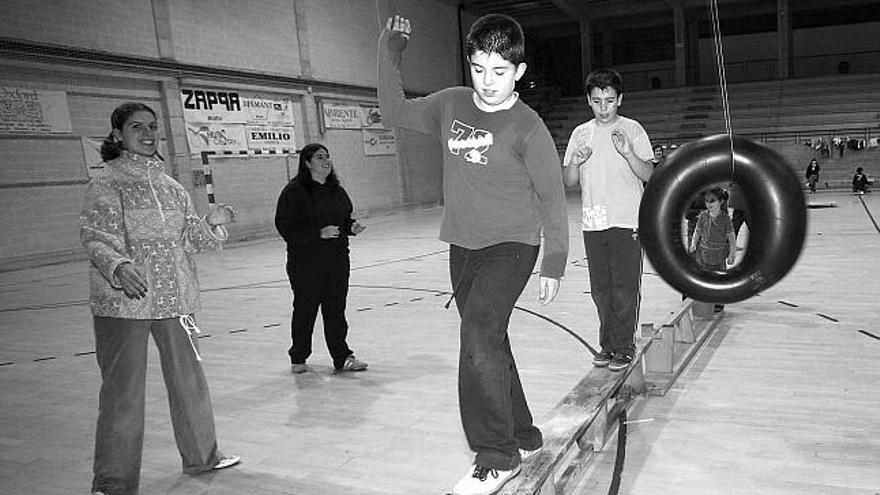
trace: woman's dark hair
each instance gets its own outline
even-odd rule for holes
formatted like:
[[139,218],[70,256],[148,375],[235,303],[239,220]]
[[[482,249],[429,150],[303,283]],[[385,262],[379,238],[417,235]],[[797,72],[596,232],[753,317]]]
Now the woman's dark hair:
[[[311,160],[314,154],[321,150],[323,150],[329,154],[329,150],[324,145],[317,143],[311,143],[306,145],[300,150],[298,171],[293,180],[304,186],[307,190],[311,190],[315,182],[312,177],[308,164]],[[339,187],[339,180],[332,168],[324,184],[331,187]]]
[[124,125],[133,114],[140,111],[146,111],[157,117],[156,112],[151,108],[143,103],[133,102],[126,102],[115,108],[110,117],[111,123],[111,131],[108,136],[104,139],[100,150],[102,159],[106,162],[115,159],[120,155],[124,148],[123,143],[115,138],[113,130],[117,130],[122,131]]

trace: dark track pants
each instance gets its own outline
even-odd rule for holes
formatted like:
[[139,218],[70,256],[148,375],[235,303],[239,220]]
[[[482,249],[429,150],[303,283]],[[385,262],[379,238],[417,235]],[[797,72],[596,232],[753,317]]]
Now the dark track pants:
[[191,345],[198,346],[198,339],[192,338],[194,344],[176,318],[157,320],[139,320],[99,317],[94,317],[96,355],[102,377],[95,445],[93,491],[101,491],[115,495],[130,495],[138,493],[144,434],[145,385],[148,349],[148,339],[151,333],[159,351],[161,366],[167,391],[173,429],[184,472],[191,474],[211,470],[218,460],[214,420],[208,386],[202,367]]
[[642,253],[637,234],[632,229],[615,228],[600,231],[583,231],[589,272],[592,298],[596,306],[600,322],[600,345],[602,350],[625,353],[634,357],[634,336],[639,313],[642,264]]
[[288,352],[292,363],[305,363],[312,352],[312,336],[319,306],[322,314],[325,340],[335,368],[341,369],[347,356],[353,354],[346,342],[348,326],[345,316],[346,302],[349,282],[350,262],[348,253],[343,251],[312,255],[294,255],[288,258],[287,271],[294,295],[291,329],[292,345]]
[[458,391],[461,417],[465,434],[470,447],[476,454],[475,463],[487,467],[502,470],[512,469],[520,463],[519,449],[534,450],[543,444],[540,430],[534,426],[511,350],[507,329],[513,308],[530,277],[536,261],[539,248],[525,244],[508,242],[477,250],[471,250],[452,245],[450,251],[450,274],[457,306],[461,319]]

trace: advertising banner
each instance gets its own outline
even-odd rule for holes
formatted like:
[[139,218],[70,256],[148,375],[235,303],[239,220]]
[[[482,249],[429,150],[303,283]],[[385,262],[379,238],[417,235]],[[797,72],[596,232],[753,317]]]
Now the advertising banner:
[[380,109],[378,105],[370,106],[365,105],[360,107],[362,128],[371,128],[380,129],[385,127],[382,124],[382,119]]
[[255,94],[242,94],[236,91],[226,91],[209,89],[189,88],[181,88],[181,97],[185,122],[237,124],[262,125],[276,125],[291,126],[295,125],[292,100],[288,98]]
[[72,129],[66,92],[57,91],[32,90],[24,88],[0,86],[0,133],[71,133]]
[[287,150],[292,151],[296,150],[296,145],[294,127],[245,126],[248,150]]
[[245,123],[253,125],[255,124],[289,126],[293,127],[295,124],[293,112],[293,103],[291,99],[261,95],[254,96],[241,96],[242,108],[245,113]]
[[361,129],[363,126],[360,106],[356,104],[333,103],[324,101],[322,104],[322,109],[325,128],[346,129]]
[[364,152],[366,156],[387,155],[391,155],[396,154],[396,139],[392,130],[384,129],[363,129]]
[[199,154],[203,151],[238,151],[247,149],[245,126],[234,124],[212,123],[197,123],[185,122],[186,134],[191,154]]

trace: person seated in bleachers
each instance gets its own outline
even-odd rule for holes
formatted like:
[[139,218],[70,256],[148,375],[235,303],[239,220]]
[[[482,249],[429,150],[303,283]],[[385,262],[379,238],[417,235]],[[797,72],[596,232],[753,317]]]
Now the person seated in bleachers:
[[858,167],[853,177],[852,182],[852,190],[853,194],[858,195],[862,195],[868,192],[868,187],[871,182],[868,178],[863,172],[863,167]]

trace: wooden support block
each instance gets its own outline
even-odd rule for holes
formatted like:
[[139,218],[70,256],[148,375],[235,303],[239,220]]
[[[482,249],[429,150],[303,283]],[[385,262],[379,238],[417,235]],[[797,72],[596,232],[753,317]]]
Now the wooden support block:
[[689,343],[693,343],[696,339],[693,317],[694,308],[684,312],[675,325],[675,342]]
[[710,319],[714,316],[714,305],[715,304],[697,301],[693,305],[693,316],[697,318]]
[[643,393],[647,391],[647,383],[645,377],[645,365],[643,360],[637,360],[632,364],[633,368],[629,376],[625,382],[625,385],[631,388],[636,393]]
[[586,447],[581,443],[585,440],[590,441],[593,452],[600,452],[604,448],[605,438],[605,432],[607,428],[608,418],[607,401],[601,404],[598,408],[597,413],[590,427],[591,438],[587,439],[585,434],[578,443],[581,448]]
[[666,325],[655,331],[652,328],[649,335],[644,335],[648,329],[642,327],[643,337],[650,337],[652,342],[645,352],[644,358],[645,362],[645,368],[648,373],[671,373],[673,369],[673,347],[674,327]]

